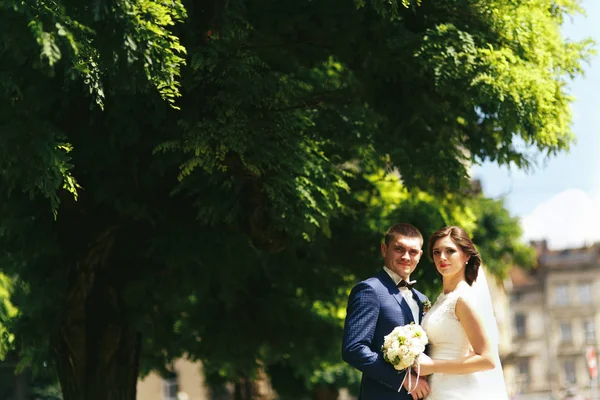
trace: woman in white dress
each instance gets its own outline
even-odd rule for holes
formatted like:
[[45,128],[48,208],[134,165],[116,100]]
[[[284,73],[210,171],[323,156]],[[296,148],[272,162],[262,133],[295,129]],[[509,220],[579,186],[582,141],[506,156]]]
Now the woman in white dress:
[[498,331],[494,315],[487,282],[480,266],[481,258],[469,236],[462,228],[451,226],[439,230],[432,235],[428,244],[428,253],[433,259],[437,270],[442,275],[443,289],[432,308],[427,312],[422,323],[429,339],[429,353],[420,357],[420,374],[424,376],[431,375],[429,379],[430,392],[426,400],[471,400],[475,399],[496,400],[508,400],[498,353]]

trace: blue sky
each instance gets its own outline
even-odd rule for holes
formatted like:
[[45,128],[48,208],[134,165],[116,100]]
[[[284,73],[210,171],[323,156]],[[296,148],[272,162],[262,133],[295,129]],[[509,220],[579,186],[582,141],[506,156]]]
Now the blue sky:
[[[512,214],[521,217],[524,230],[524,240],[547,238],[551,247],[556,249],[582,246],[600,240],[600,95],[600,58],[597,54],[585,68],[585,76],[578,78],[570,83],[569,88],[570,92],[576,99],[572,105],[573,119],[573,130],[578,140],[567,153],[563,153],[546,161],[528,173],[488,163],[473,168],[472,175],[481,179],[485,195],[492,197],[504,197],[506,206]],[[575,41],[589,36],[596,41],[596,48],[600,53],[600,0],[585,0],[581,2],[587,16],[577,16],[565,22],[563,33],[570,39]]]

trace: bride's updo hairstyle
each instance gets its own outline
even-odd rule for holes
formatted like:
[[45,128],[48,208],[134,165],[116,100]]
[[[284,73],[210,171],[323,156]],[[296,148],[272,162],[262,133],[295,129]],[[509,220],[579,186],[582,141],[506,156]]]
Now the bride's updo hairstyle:
[[440,229],[431,235],[428,242],[428,254],[431,259],[433,259],[433,248],[436,242],[440,239],[449,236],[456,245],[461,248],[463,252],[470,256],[465,268],[465,280],[470,286],[476,280],[481,262],[481,257],[472,241],[466,231],[459,227],[455,226],[450,226]]

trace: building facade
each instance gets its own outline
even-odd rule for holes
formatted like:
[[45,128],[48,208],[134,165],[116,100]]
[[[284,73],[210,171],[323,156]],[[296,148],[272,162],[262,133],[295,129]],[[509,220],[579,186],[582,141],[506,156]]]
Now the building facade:
[[[209,388],[205,380],[202,364],[198,361],[191,361],[185,358],[180,358],[173,363],[170,374],[166,377],[154,372],[138,380],[136,400],[230,400],[235,398],[233,384],[228,384],[219,388]],[[276,397],[264,372],[259,371],[257,380],[253,382],[253,399],[260,400],[272,400]]]
[[204,376],[201,364],[192,362],[185,359],[179,359],[174,363],[172,376],[168,377],[163,377],[156,373],[152,373],[137,382],[137,400],[207,400],[211,398],[209,391],[204,382]]
[[510,309],[513,326],[513,346],[511,360],[515,370],[516,398],[529,400],[546,399],[563,399],[574,395],[584,399],[592,399],[591,383],[585,355],[587,347],[593,347],[597,352],[598,336],[597,328],[600,323],[600,245],[576,249],[553,251],[547,249],[545,242],[534,243],[538,251],[538,265],[534,272],[528,273],[516,268],[511,272]]

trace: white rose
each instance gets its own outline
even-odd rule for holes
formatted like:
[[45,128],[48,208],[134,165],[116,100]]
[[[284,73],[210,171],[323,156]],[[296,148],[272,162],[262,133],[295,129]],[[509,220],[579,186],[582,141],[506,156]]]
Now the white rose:
[[413,344],[412,346],[411,344],[410,350],[413,354],[417,355],[423,353],[425,349],[425,348],[423,345],[419,344]]
[[406,345],[401,345],[403,346],[399,346],[398,352],[403,355],[407,354],[409,351],[409,347]]

